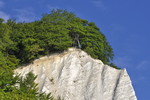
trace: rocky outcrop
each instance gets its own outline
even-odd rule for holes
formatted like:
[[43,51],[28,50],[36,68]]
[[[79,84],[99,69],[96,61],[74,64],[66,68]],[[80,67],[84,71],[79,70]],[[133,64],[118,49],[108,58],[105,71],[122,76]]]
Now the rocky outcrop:
[[15,72],[20,74],[24,77],[28,72],[32,71],[35,75],[38,75],[36,81],[39,85],[38,84],[39,90],[39,92],[44,92],[48,93],[51,92],[54,97],[55,97],[59,96],[65,100],[137,100],[135,94],[134,90],[132,86],[131,81],[128,74],[127,73],[126,69],[120,70],[115,69],[109,66],[105,65],[99,60],[94,59],[89,56],[88,54],[81,50],[73,48],[70,48],[69,50],[63,53],[59,54],[55,54],[50,56],[46,56],[36,60],[31,64],[25,66],[21,66],[21,67],[15,70]]

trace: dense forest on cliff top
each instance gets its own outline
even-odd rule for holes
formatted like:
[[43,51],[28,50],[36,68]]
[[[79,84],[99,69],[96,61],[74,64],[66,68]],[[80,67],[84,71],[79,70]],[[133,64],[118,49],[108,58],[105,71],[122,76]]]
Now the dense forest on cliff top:
[[[29,63],[33,61],[35,59],[45,55],[49,55],[56,52],[64,52],[62,51],[69,49],[67,48],[74,47],[79,48],[85,51],[94,58],[102,60],[105,64],[112,65],[114,68],[115,66],[112,62],[114,54],[112,48],[109,44],[105,36],[101,32],[99,28],[93,22],[89,22],[86,20],[82,19],[78,17],[74,14],[65,10],[52,10],[50,14],[44,14],[42,18],[40,20],[26,23],[27,22],[17,22],[14,20],[10,19],[6,21],[2,19],[0,19],[0,95],[8,94],[11,98],[11,93],[16,94],[16,98],[20,96],[25,95],[18,92],[11,92],[17,89],[16,88],[12,86],[17,83],[18,77],[17,79],[13,78],[13,74],[12,70],[18,67],[19,65]],[[34,75],[33,77],[32,81],[33,79],[34,81]]]

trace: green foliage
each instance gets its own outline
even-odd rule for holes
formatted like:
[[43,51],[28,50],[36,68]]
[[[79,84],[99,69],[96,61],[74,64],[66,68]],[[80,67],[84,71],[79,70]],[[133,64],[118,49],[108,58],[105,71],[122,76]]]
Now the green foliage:
[[[80,48],[85,51],[93,57],[102,60],[105,64],[109,64],[113,57],[114,56],[113,51],[111,47],[107,41],[105,37],[100,31],[100,30],[93,22],[89,22],[86,20],[81,19],[77,17],[72,13],[68,12],[65,10],[54,10],[50,13],[52,14],[48,14],[44,15],[40,22],[50,28],[45,29],[50,31],[46,32],[48,35],[48,32],[54,32],[54,36],[49,36],[52,37],[50,40],[54,40],[52,38],[57,37],[56,35],[60,33],[63,34],[64,38],[65,38],[66,35],[66,41],[70,42],[71,43],[71,47],[75,47]],[[55,44],[55,41],[53,45],[55,47],[59,42],[62,47],[58,46],[61,49],[59,50],[64,50],[65,45],[62,44],[66,44],[65,40],[64,41],[63,39],[64,43],[62,41],[58,42],[59,40]],[[66,48],[70,47],[70,44],[69,44],[65,46],[67,47]],[[61,39],[61,37],[56,38],[58,39]],[[71,38],[68,41],[67,39],[67,38]],[[65,29],[65,31],[62,30]],[[52,47],[52,44],[50,44],[51,45]],[[55,31],[56,30],[58,31]],[[64,34],[63,33],[64,31]]]
[[122,69],[118,67],[113,63],[112,63],[108,65],[110,66],[117,69]]
[[113,58],[113,51],[111,47],[107,41],[105,37],[101,32],[99,28],[92,22],[88,22],[87,20],[81,19],[77,17],[72,13],[65,10],[51,10],[53,11],[49,14],[45,14],[39,21],[36,21],[28,23],[16,23],[16,22],[12,20],[8,20],[7,23],[1,23],[0,26],[0,39],[1,37],[0,45],[1,43],[0,48],[3,53],[7,56],[8,55],[12,55],[8,57],[13,57],[14,62],[20,61],[20,64],[24,63],[28,63],[41,56],[49,54],[56,52],[61,52],[68,49],[70,47],[74,47],[79,48],[85,51],[93,57],[101,60],[106,64],[110,64]]
[[37,84],[34,83],[35,78],[36,80],[36,76],[34,76],[34,74],[30,72],[29,72],[24,79],[22,76],[21,79],[19,81],[19,92],[25,94],[23,93],[30,95],[28,96],[32,95],[33,95],[33,96],[38,94],[37,91],[38,91]]
[[22,100],[54,100],[54,98],[50,95],[52,94],[47,94],[47,95],[44,93],[38,93],[38,90],[37,85],[34,81],[36,78],[36,76],[31,72],[28,73],[25,78],[17,76],[13,77],[13,73],[12,70],[9,70],[1,69],[0,72],[1,70],[0,81],[1,79],[0,84],[0,100],[17,100],[21,99]]
[[12,92],[6,92],[0,91],[0,100],[36,100],[38,99],[26,97],[26,95],[23,95]]
[[0,23],[3,23],[4,21],[4,19],[0,18]]
[[6,92],[12,91],[12,85],[14,85],[16,83],[17,77],[13,77],[13,73],[11,69],[7,67],[3,68],[4,67],[0,67],[0,90],[2,90]]
[[18,88],[17,88],[14,90],[13,91],[14,93],[19,94],[25,97],[30,98],[34,100],[38,100],[36,99],[42,100],[46,100],[54,98],[49,94],[47,95],[44,93],[38,93],[38,90],[37,85],[39,85],[34,82],[37,76],[36,76],[31,72],[30,72],[26,75],[25,79],[24,77],[20,77],[18,81],[17,79],[17,82]]

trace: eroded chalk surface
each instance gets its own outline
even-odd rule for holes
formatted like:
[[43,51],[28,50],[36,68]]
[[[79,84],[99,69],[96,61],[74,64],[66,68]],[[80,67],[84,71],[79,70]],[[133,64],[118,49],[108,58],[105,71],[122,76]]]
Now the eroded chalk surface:
[[18,73],[22,75],[20,76],[25,76],[28,72],[32,71],[35,75],[39,75],[38,76],[35,82],[39,83],[38,88],[39,86],[39,92],[44,92],[48,93],[51,92],[54,97],[55,97],[59,96],[65,100],[137,100],[130,78],[126,70],[127,69],[119,70],[115,69],[109,66],[105,65],[99,60],[94,59],[90,57],[87,53],[81,50],[73,48],[70,48],[69,50],[63,53],[59,54],[55,54],[50,56],[46,56],[38,59],[33,62],[33,63],[26,66],[22,66],[15,70],[15,73]]

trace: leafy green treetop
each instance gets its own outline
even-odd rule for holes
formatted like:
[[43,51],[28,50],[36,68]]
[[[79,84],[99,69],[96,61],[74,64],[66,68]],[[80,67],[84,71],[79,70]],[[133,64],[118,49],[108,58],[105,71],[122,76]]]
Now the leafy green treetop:
[[[58,29],[53,35],[57,37],[56,35],[61,34],[64,36],[56,38],[59,39],[66,38],[66,42],[65,40],[64,43],[66,44],[68,40],[69,44],[65,47],[75,47],[80,48],[90,54],[92,57],[97,58],[103,61],[104,63],[109,64],[113,58],[114,55],[111,47],[107,41],[105,36],[101,32],[99,28],[92,22],[88,22],[87,20],[81,19],[77,17],[72,13],[65,10],[54,10],[49,14],[44,15],[40,22],[49,27],[48,30],[50,30],[52,29],[52,32],[57,29]],[[63,50],[65,46],[65,45],[62,48],[58,45],[58,49],[59,48]],[[55,40],[57,43],[53,44],[56,46],[59,42],[57,41]],[[62,43],[64,42],[60,42],[60,44],[64,44]],[[51,31],[49,31],[45,33],[49,34],[47,33]],[[49,40],[53,40],[53,38],[52,38]],[[70,44],[71,42],[71,46]]]

